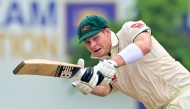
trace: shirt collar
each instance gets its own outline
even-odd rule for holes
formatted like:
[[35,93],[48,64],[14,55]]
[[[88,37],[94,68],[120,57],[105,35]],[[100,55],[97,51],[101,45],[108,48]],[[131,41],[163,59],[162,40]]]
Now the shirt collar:
[[111,37],[112,47],[117,45],[119,41],[119,39],[117,35],[113,32],[111,30]]

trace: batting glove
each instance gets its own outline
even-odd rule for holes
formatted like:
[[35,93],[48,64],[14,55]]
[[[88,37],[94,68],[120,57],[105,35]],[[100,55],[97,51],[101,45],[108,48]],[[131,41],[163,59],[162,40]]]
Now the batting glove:
[[84,94],[87,94],[91,92],[94,88],[98,82],[98,76],[96,72],[94,72],[94,69],[90,67],[88,68],[84,68],[84,61],[83,59],[79,59],[78,64],[79,65],[82,67],[79,71],[74,78],[75,81],[71,84],[78,90],[78,91]]
[[117,63],[115,61],[111,60],[107,60],[103,59],[104,60],[100,60],[99,63],[95,66],[94,67],[94,72],[98,72],[97,73],[99,79],[97,85],[107,85],[111,82],[112,78],[114,75],[117,67]]
[[98,64],[96,66],[92,67],[84,68],[84,61],[83,59],[79,59],[78,64],[79,65],[82,67],[79,71],[74,78],[75,81],[72,84],[77,90],[84,94],[88,94],[89,93],[93,90],[96,85],[108,85],[111,81],[112,77],[114,76],[117,64],[115,61],[109,60],[100,60]]

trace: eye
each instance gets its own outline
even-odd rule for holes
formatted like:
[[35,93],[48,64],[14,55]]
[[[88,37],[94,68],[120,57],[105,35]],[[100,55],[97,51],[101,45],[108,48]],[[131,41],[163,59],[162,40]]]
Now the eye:
[[94,41],[97,41],[99,37],[100,36],[96,36],[95,38],[94,36]]
[[91,44],[90,43],[90,41],[85,41],[84,43],[87,45]]

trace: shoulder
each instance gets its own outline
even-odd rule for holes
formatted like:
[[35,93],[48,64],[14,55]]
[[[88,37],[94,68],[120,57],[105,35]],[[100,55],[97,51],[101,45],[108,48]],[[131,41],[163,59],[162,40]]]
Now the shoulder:
[[137,21],[128,21],[123,24],[122,28],[128,28],[126,27],[131,28],[140,28],[142,26],[147,25],[141,20]]
[[119,37],[119,38],[128,42],[131,43],[133,42],[135,37],[139,34],[144,31],[148,31],[151,35],[151,29],[141,20],[137,21],[129,21],[124,23],[122,27],[118,32],[117,34]]

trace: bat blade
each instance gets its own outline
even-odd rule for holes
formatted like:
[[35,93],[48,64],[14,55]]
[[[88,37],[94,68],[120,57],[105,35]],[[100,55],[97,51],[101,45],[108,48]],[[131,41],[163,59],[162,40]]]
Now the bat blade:
[[14,74],[17,75],[31,75],[48,76],[64,78],[71,78],[80,70],[81,66],[74,64],[72,64],[61,62],[51,60],[39,59],[28,59],[30,60],[25,60],[23,61],[17,66],[16,67],[13,71]]

